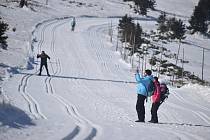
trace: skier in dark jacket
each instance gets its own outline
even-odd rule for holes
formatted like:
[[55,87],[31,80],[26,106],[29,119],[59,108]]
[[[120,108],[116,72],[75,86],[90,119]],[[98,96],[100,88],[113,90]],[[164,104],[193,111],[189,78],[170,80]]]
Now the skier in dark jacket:
[[45,66],[47,73],[48,76],[50,76],[48,69],[47,63],[47,59],[51,59],[50,58],[43,50],[41,54],[37,54],[37,58],[41,58],[41,62],[39,75],[41,75],[43,65],[44,66]]
[[74,31],[76,24],[76,18],[74,16],[71,23],[72,29],[70,30]]

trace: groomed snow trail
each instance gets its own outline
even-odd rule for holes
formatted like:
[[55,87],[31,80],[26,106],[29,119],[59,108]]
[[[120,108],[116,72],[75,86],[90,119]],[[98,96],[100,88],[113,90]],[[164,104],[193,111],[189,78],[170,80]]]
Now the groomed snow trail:
[[[45,140],[56,140],[60,139],[65,140],[87,140],[98,139],[103,140],[112,139],[116,140],[127,139],[133,140],[140,139],[151,140],[155,139],[182,140],[208,140],[210,131],[210,112],[208,103],[196,100],[196,96],[190,96],[186,98],[175,89],[171,89],[171,94],[169,99],[160,107],[159,114],[159,118],[160,124],[138,123],[133,122],[137,119],[135,108],[136,98],[134,79],[134,76],[129,67],[120,61],[120,56],[114,51],[115,49],[109,41],[108,32],[109,23],[112,19],[113,24],[118,24],[118,19],[100,18],[77,18],[77,24],[74,32],[71,31],[70,23],[71,19],[58,19],[47,22],[43,22],[35,31],[33,37],[38,41],[34,45],[34,54],[40,53],[43,49],[51,58],[48,65],[51,76],[47,78],[45,68],[42,72],[42,76],[37,76],[39,65],[33,70],[28,70],[14,76],[5,86],[4,90],[12,100],[16,106],[25,111],[33,118],[37,126],[32,126],[22,129],[20,134],[19,130],[11,130],[6,133],[14,133],[15,137],[6,137],[6,134],[1,137],[5,139],[15,140],[22,139],[39,140],[45,138]],[[146,103],[146,121],[150,120],[150,104]],[[40,60],[35,60],[39,64]],[[195,100],[194,104],[191,102]]]

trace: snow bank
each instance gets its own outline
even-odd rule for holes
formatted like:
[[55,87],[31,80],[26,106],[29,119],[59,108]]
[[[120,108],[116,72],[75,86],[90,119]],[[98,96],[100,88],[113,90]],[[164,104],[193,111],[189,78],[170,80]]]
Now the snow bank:
[[188,91],[189,94],[193,94],[192,93],[197,95],[198,96],[202,97],[203,99],[209,102],[210,102],[210,87],[206,86],[204,86],[196,84],[188,84],[184,86],[181,88],[181,90]]

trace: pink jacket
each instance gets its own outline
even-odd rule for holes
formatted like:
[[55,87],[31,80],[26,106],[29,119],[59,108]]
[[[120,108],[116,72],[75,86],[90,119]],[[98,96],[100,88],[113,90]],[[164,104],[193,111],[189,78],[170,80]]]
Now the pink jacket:
[[154,80],[155,88],[155,89],[154,93],[152,97],[152,101],[153,103],[161,101],[160,100],[160,93],[161,95],[160,90],[160,83],[158,81]]

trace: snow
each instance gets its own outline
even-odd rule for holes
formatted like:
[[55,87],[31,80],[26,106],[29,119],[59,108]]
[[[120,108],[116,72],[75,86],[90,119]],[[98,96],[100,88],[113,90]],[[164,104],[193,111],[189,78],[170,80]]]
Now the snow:
[[[119,52],[115,52],[116,39],[114,39],[112,44],[108,35],[109,28],[111,21],[115,28],[119,20],[118,16],[123,16],[127,13],[132,16],[137,16],[132,11],[127,4],[119,0],[90,1],[84,0],[76,1],[72,5],[67,1],[49,0],[49,4],[44,6],[45,0],[36,0],[38,7],[33,8],[35,12],[25,6],[23,9],[17,7],[18,3],[12,2],[5,7],[1,7],[0,12],[3,17],[11,26],[17,28],[16,32],[8,30],[8,42],[9,46],[8,50],[1,50],[0,63],[0,72],[3,80],[0,87],[0,140],[38,140],[42,139],[51,140],[68,140],[72,139],[77,140],[89,140],[96,139],[105,140],[109,139],[120,140],[130,140],[143,139],[148,140],[159,139],[174,140],[178,139],[191,140],[210,140],[210,88],[195,84],[190,84],[186,85],[181,88],[170,87],[170,95],[166,102],[161,105],[158,113],[159,117],[159,124],[142,123],[136,123],[137,117],[135,108],[136,100],[136,87],[134,79],[134,71],[129,63],[122,60]],[[186,69],[199,73],[201,65],[200,59],[201,53],[194,47],[197,45],[208,48],[209,40],[199,35],[188,36],[186,40],[193,45],[185,44],[186,52],[186,59],[193,62],[186,65]],[[191,15],[193,7],[197,4],[198,0],[170,0],[170,2],[163,0],[157,0],[158,9],[163,10],[180,15],[181,18],[186,18]],[[46,76],[46,72],[44,68],[41,76],[37,76],[40,60],[35,56],[43,50],[52,58],[47,62],[51,77]],[[148,30],[155,28],[155,21],[140,16],[137,21]],[[208,81],[210,77],[209,68],[209,56],[207,51],[205,66],[205,77]],[[146,108],[146,121],[150,120],[150,116],[151,100],[145,103]],[[76,16],[77,25],[74,32],[71,31],[71,21],[73,16]],[[172,43],[167,45],[173,52],[177,50],[177,43]],[[150,12],[150,16],[157,16],[159,12]],[[79,7],[77,2],[84,3]],[[179,11],[177,7],[181,7]],[[164,82],[164,75],[162,79]]]

